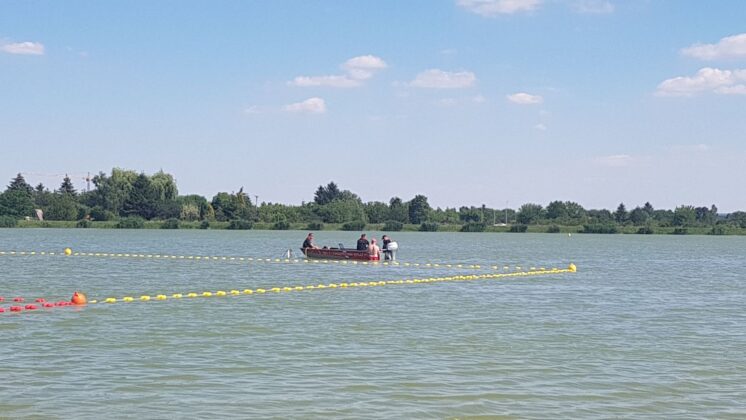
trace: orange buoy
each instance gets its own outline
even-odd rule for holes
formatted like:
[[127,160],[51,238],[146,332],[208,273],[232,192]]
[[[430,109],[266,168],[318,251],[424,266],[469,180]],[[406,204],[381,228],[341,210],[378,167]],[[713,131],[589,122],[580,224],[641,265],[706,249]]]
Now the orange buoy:
[[37,305],[30,304],[26,304],[28,305],[25,305],[25,309],[28,310],[34,310],[38,309]]
[[24,302],[24,298],[20,297],[16,297],[12,300],[15,302]]
[[76,305],[85,305],[87,302],[87,298],[85,294],[75,291],[71,299],[71,302]]
[[12,312],[21,312],[23,308],[20,306],[10,306],[9,310]]

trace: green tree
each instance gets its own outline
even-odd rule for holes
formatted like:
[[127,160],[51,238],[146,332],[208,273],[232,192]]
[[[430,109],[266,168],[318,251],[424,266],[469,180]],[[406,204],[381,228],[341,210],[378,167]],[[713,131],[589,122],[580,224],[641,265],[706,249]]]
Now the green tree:
[[77,192],[74,187],[68,175],[66,174],[60,187],[58,191],[59,193],[67,195],[74,197],[77,196]]
[[423,195],[417,195],[409,202],[408,209],[409,222],[413,224],[420,224],[424,222],[428,221],[429,212],[431,211],[431,207],[428,203],[427,197]]
[[528,203],[522,205],[519,209],[516,217],[519,224],[529,224],[536,223],[544,217],[544,210],[542,206],[538,204]]
[[178,190],[174,179],[172,175],[165,173],[161,170],[153,175],[149,178],[150,184],[150,188],[153,190],[152,193],[155,198],[160,201],[168,201],[175,200],[178,196]]
[[653,207],[650,203],[651,202],[646,202],[643,207],[643,209],[647,214],[648,216],[652,218],[654,215],[654,211],[655,211]]
[[33,189],[26,181],[22,174],[18,173],[16,177],[11,180],[11,182],[5,191],[21,191],[29,195],[33,194]]
[[320,185],[315,193],[314,200],[316,204],[323,205],[330,203],[335,200],[340,198],[341,192],[338,187],[334,182],[330,182],[326,187]]
[[369,202],[364,204],[364,208],[367,219],[370,223],[383,223],[389,219],[389,207],[385,203],[376,201],[374,202]]
[[154,190],[151,188],[150,179],[144,173],[140,173],[132,184],[132,188],[129,194],[123,203],[121,212],[126,216],[138,216],[148,220],[153,218],[156,214],[157,202]]
[[403,203],[399,197],[394,197],[390,199],[389,206],[389,220],[396,221],[403,223],[408,223],[409,217],[408,207],[407,203]]
[[575,202],[569,201],[565,201],[565,208],[567,216],[567,224],[573,224],[577,225],[582,224],[585,220],[587,216],[587,211],[579,204]]
[[90,207],[94,207],[98,206],[107,211],[111,211],[116,215],[122,215],[122,207],[133,189],[133,184],[138,177],[137,173],[133,171],[117,168],[113,168],[109,177],[103,171],[94,176],[92,180],[96,189],[85,195],[85,203]]
[[33,214],[35,206],[31,195],[22,189],[10,189],[0,194],[0,216],[2,215],[11,216],[16,218],[31,217]]
[[629,216],[625,206],[624,203],[620,203],[617,209],[614,213],[614,219],[617,223],[622,224],[623,224],[628,221]]
[[555,220],[559,219],[562,220],[566,219],[568,215],[566,203],[559,201],[552,201],[547,205],[546,210],[546,217],[551,220]]
[[65,194],[57,193],[48,207],[44,210],[44,218],[48,220],[65,220],[67,221],[78,220],[78,205],[75,199],[70,194]]
[[687,206],[683,205],[678,207],[674,210],[673,219],[673,225],[683,227],[693,226],[696,222],[696,209],[692,206]]
[[474,207],[469,207],[463,206],[459,208],[459,220],[465,223],[476,222],[482,222],[482,212],[478,209]]
[[642,208],[638,206],[633,209],[629,214],[629,220],[636,226],[640,226],[646,224],[650,218],[650,215]]
[[18,172],[17,175],[11,182],[5,191],[0,196],[0,215],[5,215],[19,218],[32,216],[35,204],[33,195],[34,190],[25,180],[22,174]]
[[746,228],[746,212],[742,211],[738,211],[731,213],[726,217],[726,221],[730,224],[741,227],[742,228]]

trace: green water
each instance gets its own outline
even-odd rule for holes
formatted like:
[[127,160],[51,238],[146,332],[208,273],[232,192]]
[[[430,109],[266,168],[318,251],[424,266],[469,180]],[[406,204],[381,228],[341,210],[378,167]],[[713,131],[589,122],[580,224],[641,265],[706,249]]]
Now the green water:
[[[574,274],[393,286],[94,305],[0,315],[0,418],[267,418],[465,418],[476,416],[515,418],[746,418],[746,237],[600,235],[398,233],[399,262],[558,267],[574,262],[580,270]],[[12,296],[67,301],[75,290],[85,291],[91,299],[282,286],[448,276],[475,270],[440,268],[160,259],[0,255],[0,306],[9,308]],[[280,258],[289,247],[296,252],[306,232],[154,231],[0,229],[0,250],[104,252]],[[353,245],[356,235],[343,232],[317,232],[318,243]]]

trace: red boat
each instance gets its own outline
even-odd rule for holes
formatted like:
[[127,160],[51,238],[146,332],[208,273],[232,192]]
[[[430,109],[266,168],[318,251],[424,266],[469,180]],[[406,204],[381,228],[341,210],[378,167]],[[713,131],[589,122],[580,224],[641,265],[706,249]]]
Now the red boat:
[[301,250],[307,258],[322,259],[347,260],[362,261],[379,261],[380,257],[377,255],[372,255],[366,250],[358,250],[343,248],[325,248],[302,248]]

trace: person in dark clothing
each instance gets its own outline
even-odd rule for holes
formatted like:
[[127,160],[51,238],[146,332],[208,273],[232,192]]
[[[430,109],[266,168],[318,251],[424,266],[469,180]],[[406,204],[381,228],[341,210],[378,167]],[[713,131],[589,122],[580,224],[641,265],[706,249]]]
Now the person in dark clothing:
[[388,250],[388,246],[391,241],[391,240],[387,235],[383,235],[382,238],[382,250],[384,255],[384,259],[387,260],[392,259],[391,256],[391,251]]
[[357,246],[356,249],[359,250],[368,250],[369,245],[369,241],[366,238],[366,234],[363,233],[360,238],[357,242]]
[[313,233],[309,233],[305,240],[304,241],[302,247],[303,249],[308,248],[318,248],[313,242]]

